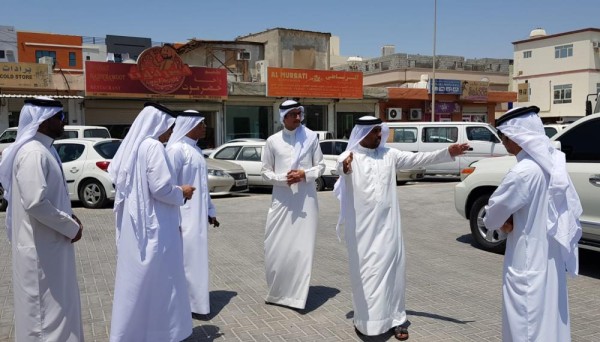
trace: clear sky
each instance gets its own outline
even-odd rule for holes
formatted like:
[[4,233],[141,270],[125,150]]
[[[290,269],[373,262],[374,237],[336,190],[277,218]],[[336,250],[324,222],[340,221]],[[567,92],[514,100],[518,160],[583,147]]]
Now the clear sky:
[[[434,0],[304,0],[300,1],[270,0],[172,0],[168,1],[146,0],[103,0],[99,1],[77,0],[0,0],[0,25],[14,26],[16,30],[100,37],[115,35],[147,37],[160,42],[184,42],[191,38],[214,40],[232,40],[239,36],[279,27],[330,33],[340,37],[341,56],[375,57],[381,55],[381,47],[388,44],[395,45],[397,52],[427,55],[433,54]],[[436,54],[464,56],[468,58],[513,58],[513,41],[526,39],[533,28],[542,27],[550,34],[592,27],[600,28],[600,0],[437,0],[437,35]]]

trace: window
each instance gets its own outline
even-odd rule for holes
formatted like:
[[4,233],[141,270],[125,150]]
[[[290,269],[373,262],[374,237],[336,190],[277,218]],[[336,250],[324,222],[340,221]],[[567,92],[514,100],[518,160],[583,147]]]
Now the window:
[[549,137],[549,138],[553,136],[558,133],[558,130],[556,128],[550,127],[544,127],[545,135]]
[[417,127],[409,127],[407,128],[390,128],[390,134],[388,138],[388,142],[405,143],[413,143],[417,141]]
[[531,58],[532,55],[532,51],[528,50],[530,51],[524,51],[523,54],[523,58]]
[[561,146],[561,150],[565,153],[567,162],[600,162],[600,149],[597,148],[600,146],[600,134],[597,133],[600,131],[600,119],[594,119],[596,120],[586,122],[585,124],[581,124],[564,133],[560,138]]
[[570,44],[569,45],[557,46],[555,48],[555,58],[563,58],[572,57],[573,53],[573,46],[574,45]]
[[248,161],[261,161],[261,147],[244,147],[239,155],[237,159],[239,160]]
[[423,130],[422,142],[441,143],[453,143],[457,141],[458,135],[458,127],[428,127]]
[[572,86],[573,85],[570,84],[566,85],[558,85],[554,86],[554,104],[569,103],[571,103],[571,98]]
[[75,66],[77,65],[76,56],[75,52],[69,52],[69,66]]
[[333,154],[338,155],[342,154],[345,150],[346,150],[348,142],[334,142]]
[[83,153],[85,146],[80,144],[56,144],[57,151],[62,163],[70,162],[78,159]]
[[0,59],[4,59],[6,58],[5,56],[5,52],[4,50],[0,50]]
[[107,129],[85,129],[84,132],[84,137],[87,138],[110,138],[110,135]]
[[500,142],[491,130],[485,127],[475,126],[473,127],[466,127],[467,139],[473,141],[481,141],[498,143]]
[[320,148],[323,155],[333,155],[333,142],[320,142]]
[[35,55],[36,53],[36,59],[39,63],[39,59],[43,57],[52,57],[56,62],[56,53],[55,51],[41,50],[36,50]]
[[235,158],[238,152],[241,148],[240,146],[233,146],[229,147],[226,147],[217,153],[216,153],[214,157],[215,159],[230,160],[235,160]]

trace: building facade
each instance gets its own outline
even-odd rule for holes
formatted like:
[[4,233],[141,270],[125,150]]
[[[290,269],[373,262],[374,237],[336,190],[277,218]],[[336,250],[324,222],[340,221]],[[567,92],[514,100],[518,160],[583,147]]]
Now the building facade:
[[585,102],[588,94],[597,94],[600,90],[600,28],[588,28],[579,30],[549,35],[542,29],[533,30],[528,39],[513,42],[514,54],[513,88],[518,91],[518,106],[537,105],[540,109],[540,115],[545,122],[571,122],[585,115]]

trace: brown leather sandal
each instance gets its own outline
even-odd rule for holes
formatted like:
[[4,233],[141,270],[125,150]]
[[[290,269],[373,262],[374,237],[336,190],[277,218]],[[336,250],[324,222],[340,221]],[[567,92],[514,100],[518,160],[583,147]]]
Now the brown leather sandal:
[[394,337],[399,340],[401,341],[405,341],[409,339],[408,327],[398,326],[397,326],[393,328]]

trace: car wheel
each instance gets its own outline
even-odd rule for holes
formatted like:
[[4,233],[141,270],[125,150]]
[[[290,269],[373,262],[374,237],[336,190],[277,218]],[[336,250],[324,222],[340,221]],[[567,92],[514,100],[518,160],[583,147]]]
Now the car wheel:
[[485,213],[485,207],[487,204],[490,196],[488,193],[481,196],[474,202],[469,215],[470,225],[472,235],[477,245],[486,250],[498,253],[504,253],[505,247],[505,238],[500,238],[497,231],[488,231],[483,222],[483,218]]
[[320,177],[315,180],[316,190],[319,191],[323,191],[325,188],[325,184],[324,180]]
[[6,199],[2,198],[1,200],[0,198],[0,211],[4,212],[5,211],[6,211],[8,205],[8,201]]
[[100,208],[104,206],[107,200],[105,191],[101,183],[95,180],[87,180],[80,186],[79,193],[79,198],[85,208]]

